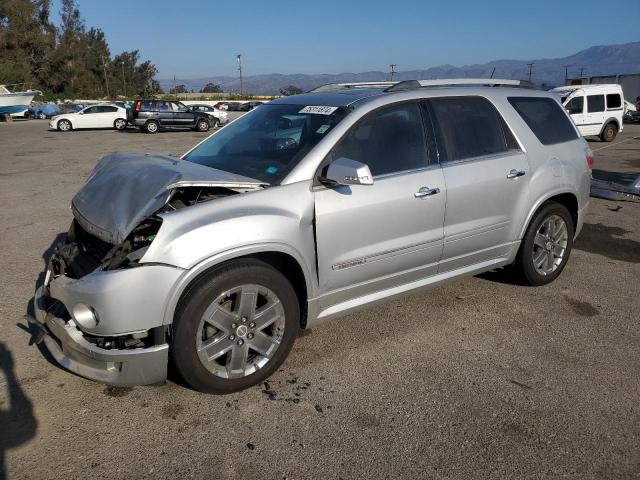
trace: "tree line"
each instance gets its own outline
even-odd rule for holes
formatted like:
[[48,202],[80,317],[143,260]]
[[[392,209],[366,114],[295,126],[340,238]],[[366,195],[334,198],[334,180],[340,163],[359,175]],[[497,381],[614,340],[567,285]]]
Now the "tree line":
[[47,98],[87,98],[149,96],[161,92],[160,85],[154,78],[157,73],[155,65],[149,61],[140,62],[139,50],[126,51],[112,57],[104,32],[97,28],[86,28],[75,0],[63,0],[60,13],[61,21],[57,26],[50,18],[51,0],[0,0],[0,84],[25,84],[30,88],[41,90]]

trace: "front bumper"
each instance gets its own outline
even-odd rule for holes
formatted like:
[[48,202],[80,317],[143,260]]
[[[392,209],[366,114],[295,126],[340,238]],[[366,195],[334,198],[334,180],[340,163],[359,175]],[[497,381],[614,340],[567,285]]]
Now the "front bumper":
[[34,299],[35,321],[44,333],[44,341],[47,348],[57,362],[64,368],[84,377],[111,385],[123,386],[156,384],[166,381],[169,346],[164,344],[144,348],[126,349],[104,349],[88,341],[72,319],[66,320],[56,315],[55,301],[44,293],[44,287],[39,287]]

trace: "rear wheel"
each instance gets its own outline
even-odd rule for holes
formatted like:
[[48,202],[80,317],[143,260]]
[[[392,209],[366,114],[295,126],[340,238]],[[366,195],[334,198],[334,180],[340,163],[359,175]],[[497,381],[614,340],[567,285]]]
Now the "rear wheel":
[[605,142],[610,142],[614,140],[617,135],[618,130],[617,126],[613,123],[610,123],[605,126],[600,136],[601,140]]
[[178,371],[191,386],[200,391],[219,394],[229,393],[243,389],[261,382],[270,376],[282,364],[292,347],[299,328],[299,307],[297,297],[290,283],[281,273],[264,263],[256,260],[239,260],[223,266],[197,282],[185,293],[179,304],[172,328],[171,356]]
[[127,121],[123,119],[116,119],[114,123],[114,128],[118,130],[124,130],[127,126]]
[[159,130],[159,124],[155,121],[149,121],[145,124],[144,129],[144,131],[149,134],[154,134],[158,132]]
[[37,116],[38,119],[46,119],[46,114],[43,112],[39,112]]
[[558,277],[566,265],[572,248],[574,233],[574,227],[572,217],[565,206],[555,202],[548,202],[533,217],[523,239],[516,259],[515,266],[522,279],[530,285],[538,286],[550,283]]
[[196,130],[200,132],[205,132],[209,130],[210,126],[209,127],[209,122],[205,119],[201,119],[197,121],[196,126]]
[[65,119],[61,119],[57,124],[57,127],[59,131],[63,131],[64,132],[72,130],[72,125],[70,121]]
[[210,124],[211,128],[215,128],[219,127],[219,121],[217,118],[213,117],[212,117],[210,121]]

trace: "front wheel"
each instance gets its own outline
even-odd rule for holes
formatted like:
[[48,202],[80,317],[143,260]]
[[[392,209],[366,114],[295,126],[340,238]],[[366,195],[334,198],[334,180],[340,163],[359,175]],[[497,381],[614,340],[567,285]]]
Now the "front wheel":
[[224,394],[244,389],[264,381],[283,363],[292,347],[299,328],[299,304],[293,287],[281,273],[261,261],[248,259],[232,262],[215,270],[209,275],[199,280],[186,291],[179,304],[172,328],[171,352],[173,361],[180,375],[194,388],[202,392]]
[[40,119],[45,119],[47,118],[45,113],[41,112],[39,114],[38,112],[37,118]]
[[116,119],[114,123],[114,128],[118,130],[124,130],[127,126],[127,121],[123,119]]
[[515,263],[515,267],[522,278],[527,284],[536,286],[550,283],[558,277],[566,265],[572,248],[574,233],[574,225],[571,215],[565,206],[555,202],[549,202],[540,209],[534,216],[524,236]]
[[70,121],[63,119],[58,122],[57,127],[59,131],[63,131],[64,132],[72,130],[72,126]]
[[605,126],[600,136],[602,141],[607,142],[611,142],[616,138],[618,130],[616,125],[614,123],[610,123]]

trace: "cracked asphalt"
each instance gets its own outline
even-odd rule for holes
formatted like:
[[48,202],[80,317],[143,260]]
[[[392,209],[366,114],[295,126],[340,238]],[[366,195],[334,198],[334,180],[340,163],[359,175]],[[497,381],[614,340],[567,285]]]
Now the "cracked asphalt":
[[[0,270],[2,290],[0,316],[0,453],[7,478],[232,478],[255,479],[380,478],[513,478],[640,479],[640,204],[593,199],[584,228],[563,274],[552,285],[536,288],[515,285],[501,272],[463,279],[428,292],[411,295],[326,324],[300,335],[286,364],[266,384],[228,396],[205,396],[171,381],[159,387],[110,388],[63,371],[29,341],[25,317],[35,283],[44,266],[42,256],[56,236],[67,229],[71,219],[69,202],[101,155],[114,151],[182,153],[206,135],[193,132],[161,133],[157,135],[112,131],[48,132],[46,120],[0,123]],[[595,168],[611,172],[640,172],[640,126],[628,126],[612,145],[593,141]]]

